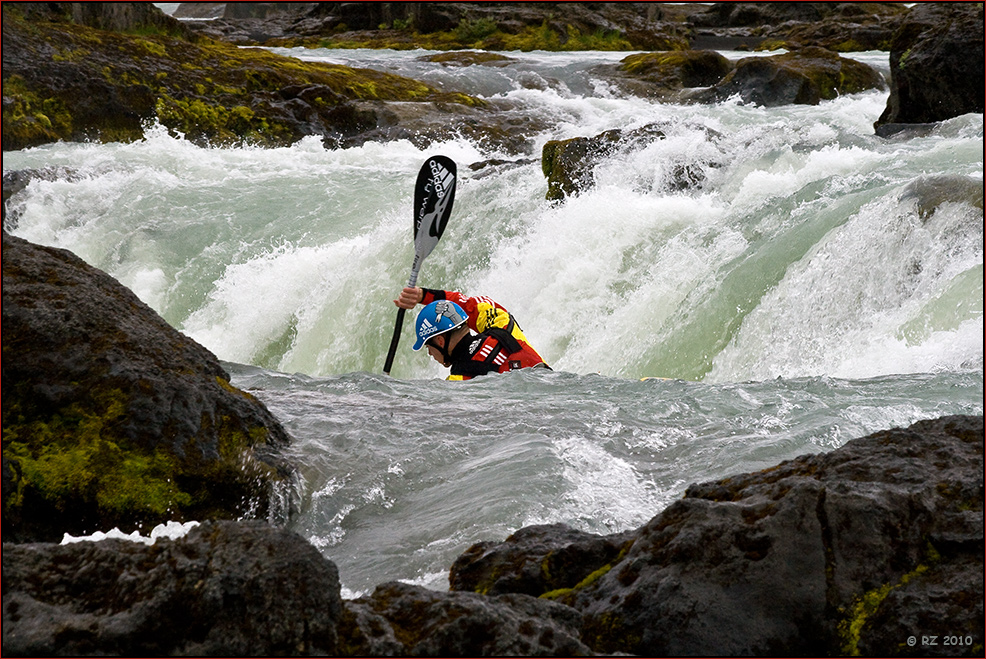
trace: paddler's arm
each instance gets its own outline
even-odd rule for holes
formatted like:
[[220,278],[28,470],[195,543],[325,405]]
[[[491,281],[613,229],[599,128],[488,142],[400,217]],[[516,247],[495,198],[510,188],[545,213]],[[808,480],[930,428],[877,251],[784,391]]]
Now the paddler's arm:
[[464,296],[459,293],[446,291],[438,289],[429,289],[425,288],[408,286],[403,289],[398,299],[394,300],[395,305],[406,310],[411,310],[418,304],[427,304],[436,300],[449,299],[462,305]]

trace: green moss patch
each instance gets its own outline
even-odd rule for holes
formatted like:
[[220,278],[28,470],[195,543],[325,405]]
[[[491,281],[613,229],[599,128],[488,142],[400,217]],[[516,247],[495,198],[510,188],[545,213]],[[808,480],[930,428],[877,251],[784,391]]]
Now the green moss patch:
[[70,113],[62,100],[41,90],[37,90],[20,76],[15,75],[3,80],[3,86],[5,102],[2,117],[3,149],[8,150],[7,143],[18,143],[30,146],[52,142],[71,134],[73,125]]
[[[473,21],[463,18],[453,30],[422,33],[407,27],[396,30],[345,32],[329,37],[275,39],[267,44],[288,47],[333,48],[365,48],[407,50],[420,48],[432,50],[455,50],[468,49],[502,51],[576,51],[580,50],[625,51],[640,49],[619,30],[596,30],[590,33],[583,33],[576,26],[566,25],[562,28],[546,21],[539,26],[527,25],[514,32],[506,32],[498,28],[496,22],[490,19],[481,18]],[[666,43],[667,49],[687,49],[687,40],[682,40]]]
[[4,515],[22,506],[26,496],[39,496],[60,512],[79,506],[94,507],[102,518],[113,520],[129,517],[157,519],[192,504],[192,496],[178,486],[179,464],[175,457],[161,451],[143,450],[127,441],[115,430],[115,426],[126,414],[129,397],[119,389],[96,390],[90,393],[88,400],[72,404],[45,418],[23,419],[20,414],[20,406],[5,403],[3,417],[3,458],[19,465],[20,476],[14,495],[4,499]]
[[940,561],[940,555],[932,545],[928,543],[924,562],[920,564],[913,570],[902,576],[899,582],[891,584],[883,584],[860,595],[854,602],[847,616],[839,625],[838,629],[843,653],[849,656],[860,656],[859,644],[865,625],[877,611],[888,596],[896,589],[904,586],[914,579],[919,577],[928,571],[929,567]]
[[[240,420],[224,414],[215,419],[204,415],[198,436],[191,438],[182,455],[167,446],[149,447],[131,438],[123,426],[135,397],[120,389],[95,387],[68,406],[49,412],[31,408],[14,387],[5,391],[3,411],[3,456],[15,475],[12,494],[3,498],[5,524],[46,509],[49,515],[65,516],[64,531],[76,532],[118,526],[131,529],[172,520],[222,518],[248,513],[257,483],[281,480],[274,470],[253,456],[253,447],[265,445],[269,436],[267,428],[245,426]],[[226,383],[224,387],[249,397]]]

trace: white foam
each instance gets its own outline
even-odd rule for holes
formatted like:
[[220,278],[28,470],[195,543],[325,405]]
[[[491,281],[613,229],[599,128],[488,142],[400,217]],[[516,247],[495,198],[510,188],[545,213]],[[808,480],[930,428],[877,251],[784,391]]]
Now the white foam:
[[139,531],[134,531],[128,534],[123,533],[118,527],[106,532],[98,531],[90,535],[82,536],[75,536],[65,533],[61,542],[62,545],[87,541],[96,542],[108,539],[116,539],[152,545],[160,538],[164,538],[173,540],[183,537],[193,528],[200,524],[196,520],[184,523],[169,521],[169,522],[155,526],[149,536],[142,536]]

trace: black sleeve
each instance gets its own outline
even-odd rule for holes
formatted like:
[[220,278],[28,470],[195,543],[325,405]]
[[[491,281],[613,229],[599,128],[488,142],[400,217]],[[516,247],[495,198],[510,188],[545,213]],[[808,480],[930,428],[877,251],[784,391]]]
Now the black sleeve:
[[432,302],[433,301],[446,299],[446,295],[444,290],[436,289],[432,289],[422,287],[423,295],[422,304],[425,296],[430,294],[433,298]]

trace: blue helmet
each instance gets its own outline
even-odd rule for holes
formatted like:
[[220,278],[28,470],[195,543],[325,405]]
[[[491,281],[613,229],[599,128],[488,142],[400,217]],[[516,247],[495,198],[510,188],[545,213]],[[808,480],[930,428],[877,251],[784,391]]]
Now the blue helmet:
[[417,315],[415,332],[417,337],[412,350],[419,351],[427,340],[435,336],[448,332],[467,323],[467,314],[460,306],[453,302],[446,300],[437,300],[425,306]]

